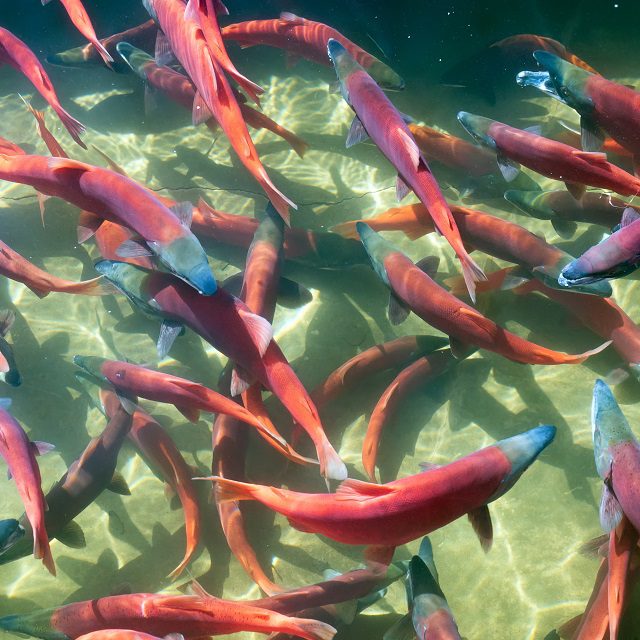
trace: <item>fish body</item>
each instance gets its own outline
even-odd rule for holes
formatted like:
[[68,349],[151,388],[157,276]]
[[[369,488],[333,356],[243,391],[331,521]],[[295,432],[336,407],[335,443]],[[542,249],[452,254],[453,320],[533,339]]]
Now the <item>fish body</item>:
[[206,387],[182,378],[129,363],[94,357],[87,357],[75,355],[73,362],[94,379],[106,382],[122,394],[135,397],[139,396],[153,401],[173,404],[192,419],[197,420],[197,415],[200,410],[215,413],[221,412],[228,414],[260,430],[264,430],[263,425],[248,411],[228,398]]
[[[166,66],[157,64],[151,56],[126,42],[122,42],[117,45],[117,52],[138,75],[146,81],[149,87],[159,90],[173,101],[186,109],[191,110],[196,93],[193,83],[184,75]],[[246,123],[257,129],[267,129],[286,140],[302,158],[308,146],[306,142],[262,113],[241,102],[239,106]],[[218,122],[212,117],[205,121],[206,126],[214,132],[218,130]]]
[[349,389],[354,385],[377,373],[415,360],[429,352],[447,344],[435,336],[405,336],[371,347],[352,357],[327,376],[325,380],[312,391],[311,396],[318,407],[322,407],[342,392]]
[[443,349],[419,358],[401,371],[382,394],[371,414],[362,446],[362,460],[363,466],[371,482],[376,482],[375,468],[380,439],[385,425],[391,416],[407,395],[417,388],[424,388],[425,384],[448,369],[456,360],[450,349]]
[[[100,40],[100,42],[113,58],[112,67],[115,72],[127,72],[129,67],[119,59],[116,49],[118,43],[125,42],[145,50],[153,50],[157,32],[157,26],[152,18],[141,24],[121,32]],[[102,59],[92,42],[85,45],[47,56],[46,61],[50,64],[66,67],[74,67],[93,66],[98,64],[103,65]]]
[[285,221],[289,223],[289,207],[296,208],[295,204],[279,191],[272,182],[262,164],[248,131],[236,98],[227,79],[210,51],[199,23],[188,9],[181,0],[144,0],[146,6],[158,23],[167,39],[171,49],[186,71],[197,89],[197,93],[193,110],[195,124],[204,121],[213,116],[222,128],[241,161],[265,191],[269,199]]
[[37,58],[27,45],[6,29],[0,27],[0,64],[8,64],[27,77],[34,86],[59,117],[75,141],[86,150],[86,146],[80,137],[86,127],[64,110],[58,98],[50,78]]
[[310,494],[272,487],[245,483],[214,477],[221,500],[243,499],[256,500],[287,518],[292,526],[304,532],[317,533],[342,543],[390,546],[395,547],[416,539],[499,497],[512,486],[524,471],[553,439],[555,427],[543,426],[513,437],[459,459],[447,465],[381,485],[349,479],[342,483],[335,494]]
[[600,298],[593,296],[571,295],[568,290],[561,290],[549,287],[539,280],[532,280],[515,289],[515,293],[528,293],[534,291],[538,291],[565,307],[584,325],[606,340],[611,340],[612,346],[629,366],[633,374],[637,377],[640,370],[640,328],[611,298]]
[[627,205],[624,201],[618,199],[599,192],[586,192],[580,200],[576,200],[569,192],[562,190],[538,192],[507,190],[504,195],[505,199],[516,206],[518,211],[537,219],[553,221],[554,226],[567,222],[577,222],[595,224],[611,229],[619,223],[623,212]]
[[236,373],[247,381],[259,381],[276,395],[295,419],[307,432],[316,446],[323,475],[337,479],[346,478],[346,468],[326,437],[315,405],[272,336],[271,324],[251,312],[242,302],[221,288],[212,296],[201,296],[168,274],[157,272],[148,272],[132,265],[103,261],[95,267],[128,296],[134,305],[149,315],[185,325],[189,327],[236,364]]
[[444,133],[427,126],[419,126],[409,122],[408,127],[421,151],[429,161],[434,160],[446,166],[463,172],[474,177],[497,173],[494,156],[487,150],[450,134]]
[[251,244],[248,251],[242,289],[241,298],[253,312],[272,322],[275,311],[279,283],[284,257],[284,226],[277,218],[276,212],[267,208],[267,212],[256,230]]
[[593,145],[601,144],[604,137],[603,131],[607,132],[613,139],[633,154],[635,166],[640,155],[640,93],[633,89],[590,72],[547,52],[537,51],[535,55],[536,59],[549,74],[550,80],[559,99],[577,111],[581,117],[581,127],[583,131],[583,142]]
[[[190,562],[197,550],[200,540],[200,511],[195,488],[192,479],[193,472],[169,435],[149,414],[138,408],[131,415],[131,426],[128,436],[145,458],[157,468],[167,483],[179,498],[184,514],[185,524],[186,546],[184,557],[177,567],[170,573],[170,577],[177,577]],[[108,391],[101,391],[105,411],[111,419],[120,409],[120,402],[115,393]]]
[[[623,277],[636,270],[640,265],[640,216],[632,209],[626,209],[620,228],[597,244],[586,250],[582,255],[575,259],[564,267],[558,279],[560,286],[571,287],[598,282],[608,278],[616,278]],[[631,217],[626,218],[628,211]]]
[[331,66],[326,54],[327,41],[333,39],[340,43],[375,80],[383,89],[400,90],[404,89],[404,80],[388,66],[356,45],[330,26],[287,13],[282,13],[279,19],[250,21],[237,23],[226,26],[222,29],[223,39],[236,41],[244,48],[257,45],[265,45],[283,49],[292,57],[301,57],[325,66]]
[[407,577],[407,597],[410,615],[417,638],[424,640],[461,640],[457,625],[445,596],[440,587],[433,557],[432,545],[426,537],[421,543],[419,555],[413,556],[410,562]]
[[640,445],[608,386],[602,380],[597,380],[594,387],[592,407],[592,428],[595,460],[598,474],[603,480],[603,491],[600,509],[600,520],[604,530],[609,532],[618,525],[624,514],[636,530],[640,532]]
[[[367,263],[368,259],[360,243],[343,237],[335,233],[315,232],[303,228],[287,227],[285,231],[284,243],[285,259],[320,268],[338,268]],[[206,236],[223,243],[249,248],[259,221],[249,217],[222,212],[214,209],[201,200],[193,211],[192,228],[197,234]]]
[[[222,528],[230,549],[245,571],[262,590],[270,596],[283,590],[275,583],[264,572],[247,535],[243,515],[237,502],[220,502],[216,500],[216,504]],[[213,455],[212,473],[219,476],[238,480],[244,480],[244,464],[246,456],[248,441],[246,430],[238,429],[233,418],[223,415],[219,415],[214,422],[213,433]]]
[[14,480],[23,503],[28,520],[33,532],[33,551],[35,559],[41,559],[48,571],[55,576],[56,572],[54,561],[51,553],[45,521],[46,502],[41,487],[41,477],[36,457],[36,445],[29,440],[22,427],[5,408],[0,408],[0,455],[7,463],[10,473]]
[[397,170],[399,176],[398,193],[411,188],[427,209],[438,232],[446,238],[461,262],[464,276],[472,298],[474,297],[475,281],[484,279],[484,274],[465,249],[448,205],[438,185],[402,116],[371,77],[348,53],[346,49],[335,40],[329,40],[328,50],[340,82],[343,96],[356,114],[352,131],[361,127]]
[[[120,407],[110,419],[100,436],[92,439],[79,458],[72,463],[67,471],[45,496],[46,503],[49,507],[44,516],[44,524],[48,533],[51,538],[59,538],[66,543],[70,535],[75,539],[68,541],[71,546],[84,546],[84,538],[79,527],[69,527],[74,518],[92,504],[101,493],[112,484],[116,467],[118,454],[131,426],[131,417]],[[34,529],[22,518],[25,534],[24,538],[6,552],[0,555],[0,565],[28,555]]]
[[[79,636],[77,640],[162,640],[162,639],[152,635],[138,631],[134,631],[125,629],[104,629],[106,630],[95,631]],[[180,634],[167,634],[170,636],[170,640],[180,640],[184,637]]]
[[554,179],[564,181],[567,187],[580,198],[586,185],[611,190],[621,195],[632,196],[640,193],[640,179],[639,179],[607,161],[605,154],[583,151],[529,131],[518,129],[496,121],[464,112],[459,112],[458,118],[465,128],[479,143],[495,150],[498,160],[507,178],[517,171],[517,164],[521,164],[541,174]]
[[[90,19],[81,1],[82,0],[60,0],[75,27],[93,46],[109,69],[113,59],[102,43],[98,39]],[[51,0],[42,0],[42,5],[47,4]]]
[[475,309],[444,290],[402,253],[384,240],[363,223],[358,223],[358,229],[377,273],[397,298],[426,322],[463,344],[491,350],[513,361],[529,364],[577,364],[606,347],[609,342],[593,351],[573,355],[551,350],[526,340],[498,326]]
[[192,0],[194,10],[208,46],[220,66],[251,98],[255,103],[259,104],[259,97],[264,91],[261,87],[244,76],[237,70],[227,53],[218,22],[216,12],[216,0]]
[[336,631],[330,626],[316,621],[294,618],[239,602],[211,597],[205,598],[194,596],[135,593],[73,603],[58,608],[25,615],[7,616],[0,619],[0,628],[18,630],[46,640],[63,640],[74,639],[85,634],[106,629],[121,628],[161,637],[171,633],[180,633],[189,638],[226,634],[242,631],[253,631],[265,633],[284,631],[311,640],[330,640]]
[[31,185],[42,193],[62,198],[86,211],[90,211],[102,218],[126,225],[143,237],[151,252],[173,272],[206,296],[216,291],[216,283],[208,263],[206,254],[195,236],[185,224],[157,198],[149,191],[131,179],[112,171],[65,158],[50,158],[39,156],[20,155],[16,156],[0,156],[0,179]]
[[[530,271],[530,275],[546,285],[566,292],[568,288],[560,286],[558,279],[563,267],[572,262],[573,256],[546,242],[542,237],[532,233],[520,225],[478,210],[454,205],[451,210],[465,244],[500,259],[517,264]],[[435,230],[432,224],[422,222],[420,207],[424,205],[418,204],[389,210],[372,218],[350,221],[337,226],[333,229],[350,237],[357,237],[357,223],[365,223],[375,231],[402,231],[412,240]],[[599,296],[607,297],[612,295],[611,287],[605,282],[583,284],[573,291]]]

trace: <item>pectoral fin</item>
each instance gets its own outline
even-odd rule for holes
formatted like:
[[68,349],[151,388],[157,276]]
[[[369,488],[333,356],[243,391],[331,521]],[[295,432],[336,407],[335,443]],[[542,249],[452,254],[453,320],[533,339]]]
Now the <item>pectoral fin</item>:
[[162,360],[167,356],[176,338],[184,332],[184,326],[180,323],[168,320],[164,320],[162,323],[159,336],[157,343],[157,350],[158,358]]
[[387,312],[389,321],[392,325],[397,326],[406,320],[410,312],[409,307],[391,291],[389,293],[389,300]]
[[604,135],[601,129],[594,123],[583,116],[580,121],[581,137],[581,145],[583,150],[587,152],[599,152],[603,146],[604,140]]
[[369,137],[363,125],[358,116],[355,116],[351,124],[346,141],[346,148],[350,148],[355,145],[361,142],[366,141]]
[[510,160],[500,153],[498,153],[497,157],[497,161],[499,169],[502,175],[507,182],[511,182],[517,178],[520,170],[520,165],[511,160]]
[[575,234],[577,230],[577,225],[574,221],[556,219],[552,219],[552,225],[554,229],[558,234],[558,235],[564,239],[572,238]]
[[493,529],[490,512],[487,505],[482,506],[468,513],[468,518],[475,532],[479,539],[482,548],[486,553],[491,548],[493,539]]
[[606,482],[604,482],[599,512],[601,525],[606,532],[609,532],[616,528],[622,519],[623,513],[621,506]]

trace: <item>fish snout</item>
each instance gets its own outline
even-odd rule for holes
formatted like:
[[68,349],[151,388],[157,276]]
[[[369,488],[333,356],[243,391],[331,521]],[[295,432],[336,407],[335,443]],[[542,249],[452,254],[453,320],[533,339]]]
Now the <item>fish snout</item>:
[[338,63],[340,57],[345,55],[347,52],[344,46],[339,42],[332,38],[327,41],[327,52],[331,60],[334,65]]
[[197,289],[199,293],[206,296],[214,294],[217,290],[218,286],[209,266],[208,263],[203,263],[195,266],[189,271],[188,278],[188,282]]
[[545,448],[553,441],[557,430],[555,426],[547,425],[542,425],[510,438],[500,441],[496,445],[508,459],[511,465],[511,470],[503,479],[498,491],[491,497],[490,501],[494,500],[508,491]]

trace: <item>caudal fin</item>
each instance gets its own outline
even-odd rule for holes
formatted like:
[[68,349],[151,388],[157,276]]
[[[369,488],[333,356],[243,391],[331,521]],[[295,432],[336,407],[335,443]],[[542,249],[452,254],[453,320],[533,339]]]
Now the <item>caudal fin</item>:
[[289,144],[300,158],[303,158],[306,152],[310,147],[309,143],[304,140],[292,132],[288,132],[282,136]]
[[336,633],[336,629],[326,623],[315,620],[296,618],[290,618],[292,625],[288,631],[293,634],[309,640],[331,640]]
[[216,476],[208,476],[210,477],[193,478],[199,480],[209,480],[216,483],[216,500],[221,503],[226,502],[244,500],[254,500],[253,491],[253,485],[237,481],[227,479]]
[[334,448],[328,441],[317,447],[318,459],[319,457],[321,475],[326,479],[330,479],[338,481],[344,481],[348,476],[348,472],[346,466]]
[[34,557],[37,559],[42,559],[43,564],[52,575],[56,577],[56,570],[54,561],[51,553],[48,536],[44,525],[35,533],[34,540]]
[[591,350],[586,351],[580,354],[572,355],[567,354],[566,359],[561,362],[569,364],[579,364],[585,361],[590,357],[599,353],[608,347],[613,341],[610,340]]
[[92,296],[96,296],[113,295],[119,291],[107,280],[103,276],[99,276],[89,280],[76,283],[70,283],[56,287],[52,287],[50,291]]
[[92,43],[103,60],[108,67],[113,70],[112,64],[114,61],[112,57],[106,49],[99,40],[92,41],[92,42]]
[[62,122],[76,143],[80,145],[82,148],[87,149],[86,145],[82,140],[80,136],[85,130],[85,126],[73,117],[67,112],[61,108],[56,110],[56,112]]
[[356,225],[359,220],[355,220],[353,221],[349,221],[335,225],[330,227],[329,231],[335,233],[342,235],[343,237],[359,240],[359,235],[356,229]]
[[461,262],[463,275],[471,300],[475,303],[476,301],[476,282],[487,280],[487,276],[472,258],[468,256],[458,256]]
[[290,207],[297,210],[297,205],[290,200],[281,192],[274,185],[264,169],[263,167],[259,174],[260,179],[259,181],[266,194],[278,213],[283,219],[288,226],[290,226],[289,206]]

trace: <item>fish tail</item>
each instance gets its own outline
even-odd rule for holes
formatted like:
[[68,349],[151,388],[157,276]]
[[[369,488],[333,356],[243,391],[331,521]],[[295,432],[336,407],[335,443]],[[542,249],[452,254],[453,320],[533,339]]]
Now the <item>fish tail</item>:
[[569,364],[578,364],[583,362],[590,357],[599,353],[608,347],[612,342],[611,340],[605,342],[597,347],[591,350],[586,351],[580,354],[572,355],[567,355],[568,359],[564,361]]
[[112,64],[114,61],[112,57],[107,50],[98,39],[92,42],[92,43],[103,60],[108,67],[113,70]]
[[341,481],[346,479],[348,475],[347,468],[337,452],[326,438],[324,442],[317,446],[317,451],[320,464],[320,471],[322,476],[326,479],[331,479]]
[[309,640],[331,640],[337,632],[335,628],[323,622],[315,620],[296,618],[289,618],[292,626],[287,630],[291,633]]
[[217,483],[216,490],[216,500],[220,503],[243,500],[252,500],[256,499],[253,494],[253,485],[237,481],[226,479],[216,476],[202,479],[211,480]]
[[80,136],[85,130],[85,126],[73,117],[61,107],[55,110],[58,116],[69,133],[76,143],[80,145],[82,148],[87,149],[86,145],[82,140]]
[[34,557],[37,559],[41,559],[44,565],[50,573],[51,575],[56,576],[56,570],[50,547],[49,541],[46,530],[43,524],[34,535]]
[[356,229],[356,224],[360,221],[357,220],[353,221],[349,221],[335,225],[330,227],[329,231],[335,233],[342,235],[344,237],[354,239],[359,239],[359,235]]
[[461,262],[463,275],[466,286],[472,300],[475,304],[476,298],[476,282],[487,280],[487,276],[484,272],[471,257],[467,255],[460,255],[459,258]]
[[259,173],[260,179],[260,183],[272,204],[288,226],[290,226],[290,222],[289,207],[297,210],[297,206],[281,192],[277,189],[263,168]]
[[291,132],[287,132],[283,137],[289,144],[300,158],[303,158],[306,152],[310,148],[310,144],[295,134]]
[[[72,294],[95,296],[113,295],[118,290],[102,276],[97,277],[89,280],[76,283],[70,283],[66,285],[53,288],[50,290],[54,291]],[[32,289],[37,296],[42,294]],[[45,295],[50,292],[46,292]]]

